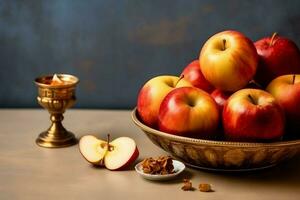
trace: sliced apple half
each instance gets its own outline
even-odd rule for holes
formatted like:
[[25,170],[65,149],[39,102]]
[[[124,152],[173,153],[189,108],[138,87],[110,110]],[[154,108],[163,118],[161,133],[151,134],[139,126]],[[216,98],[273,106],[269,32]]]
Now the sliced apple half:
[[107,169],[112,170],[121,170],[127,167],[132,163],[138,158],[139,152],[136,144],[134,140],[128,137],[120,137],[109,143],[110,147],[109,151],[107,153],[104,158],[104,162]]
[[81,138],[79,142],[79,148],[80,152],[85,159],[89,162],[95,165],[98,165],[103,166],[104,164],[104,158],[107,151],[107,142],[102,140],[100,140],[94,136],[90,135],[86,135]]
[[134,140],[128,137],[122,137],[118,138],[111,142],[110,141],[110,136],[107,137],[107,141],[100,140],[94,136],[90,135],[82,137],[79,142],[79,149],[84,158],[89,162],[95,165],[104,166],[110,170],[121,170],[126,168],[138,158],[139,152],[136,144]]

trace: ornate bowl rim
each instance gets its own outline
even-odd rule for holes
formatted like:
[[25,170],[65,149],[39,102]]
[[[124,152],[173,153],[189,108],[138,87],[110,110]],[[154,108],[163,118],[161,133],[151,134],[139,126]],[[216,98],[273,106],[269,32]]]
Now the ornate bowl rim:
[[251,147],[255,148],[260,147],[278,147],[283,146],[300,145],[300,139],[295,140],[283,141],[266,143],[250,142],[241,142],[219,141],[211,140],[199,139],[191,138],[180,136],[174,135],[154,129],[144,124],[138,119],[137,114],[137,109],[136,107],[132,110],[131,115],[131,117],[134,123],[143,130],[154,135],[172,140],[185,143],[192,144],[196,145],[203,144],[211,146],[230,147]]

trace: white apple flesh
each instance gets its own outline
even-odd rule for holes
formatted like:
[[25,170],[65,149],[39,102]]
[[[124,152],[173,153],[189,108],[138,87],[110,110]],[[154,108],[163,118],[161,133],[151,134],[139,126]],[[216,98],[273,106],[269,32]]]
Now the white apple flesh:
[[86,135],[81,138],[79,142],[79,146],[80,152],[85,159],[89,162],[95,165],[99,165],[102,166],[104,165],[103,161],[105,161],[103,159],[106,153],[107,149],[107,142],[102,140],[100,140],[94,136],[90,135]]
[[119,170],[124,169],[130,165],[133,161],[135,161],[139,154],[139,153],[138,149],[134,140],[128,137],[121,137],[116,139],[110,143],[111,147],[111,149],[109,150],[104,158],[104,162],[107,169],[114,170]]

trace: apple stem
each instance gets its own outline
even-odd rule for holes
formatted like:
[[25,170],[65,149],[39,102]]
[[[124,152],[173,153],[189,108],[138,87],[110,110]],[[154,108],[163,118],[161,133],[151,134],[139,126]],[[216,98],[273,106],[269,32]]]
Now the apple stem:
[[274,42],[275,37],[277,36],[277,32],[273,33],[273,34],[271,38],[271,42],[270,40],[269,46],[272,46]]
[[256,105],[256,102],[254,98],[249,94],[248,95],[248,96],[251,102],[255,105]]
[[292,80],[292,84],[295,84],[296,73],[295,75],[294,73]]
[[226,39],[223,39],[223,48],[222,49],[223,51],[226,50]]
[[176,87],[180,80],[182,80],[184,77],[184,75],[181,75],[177,81],[174,87]]
[[252,83],[260,88],[263,88],[262,85],[261,85],[254,80],[249,81],[250,85]]
[[110,144],[109,146],[110,138],[110,134],[107,134],[107,148],[109,152],[110,150]]

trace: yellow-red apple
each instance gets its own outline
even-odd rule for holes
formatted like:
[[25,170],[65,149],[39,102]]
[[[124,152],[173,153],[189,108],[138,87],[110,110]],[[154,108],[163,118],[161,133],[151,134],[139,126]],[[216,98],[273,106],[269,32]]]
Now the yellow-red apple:
[[137,103],[137,109],[139,116],[144,123],[149,126],[155,128],[157,127],[159,109],[162,101],[167,94],[175,88],[186,86],[191,86],[193,85],[183,78],[182,77],[170,76],[164,75],[166,76],[160,76],[150,79],[142,88],[139,93]]
[[253,42],[241,33],[236,31],[224,31],[214,35],[206,41],[202,49],[199,57],[201,70],[206,80],[207,80],[215,87],[224,91],[234,92],[246,86],[255,74],[258,62],[258,56],[255,48]]
[[295,75],[289,74],[291,75],[284,75],[280,76],[275,79],[268,85],[267,90],[270,93],[274,96],[276,100],[280,103],[284,110],[286,114],[287,120],[297,124],[299,124],[300,120],[300,74]]
[[223,113],[223,124],[225,133],[225,137],[229,140],[236,141],[240,141],[251,142],[258,141],[265,142],[270,141],[277,140],[281,139],[284,133],[285,123],[285,119],[284,112],[280,105],[273,96],[269,93],[265,91],[257,89],[242,89],[233,94],[227,101],[224,106]]
[[214,89],[214,88],[204,77],[201,71],[200,67],[199,60],[194,60],[194,61],[187,65],[184,69],[181,75],[183,75],[185,79],[189,81],[193,86],[203,90],[209,93],[211,93]]
[[200,138],[214,138],[218,126],[219,118],[219,114],[217,106],[215,102],[209,94],[202,90],[194,87],[183,87],[175,89],[168,94],[164,99],[160,107],[159,116],[159,128],[160,130],[171,134],[189,137]]

